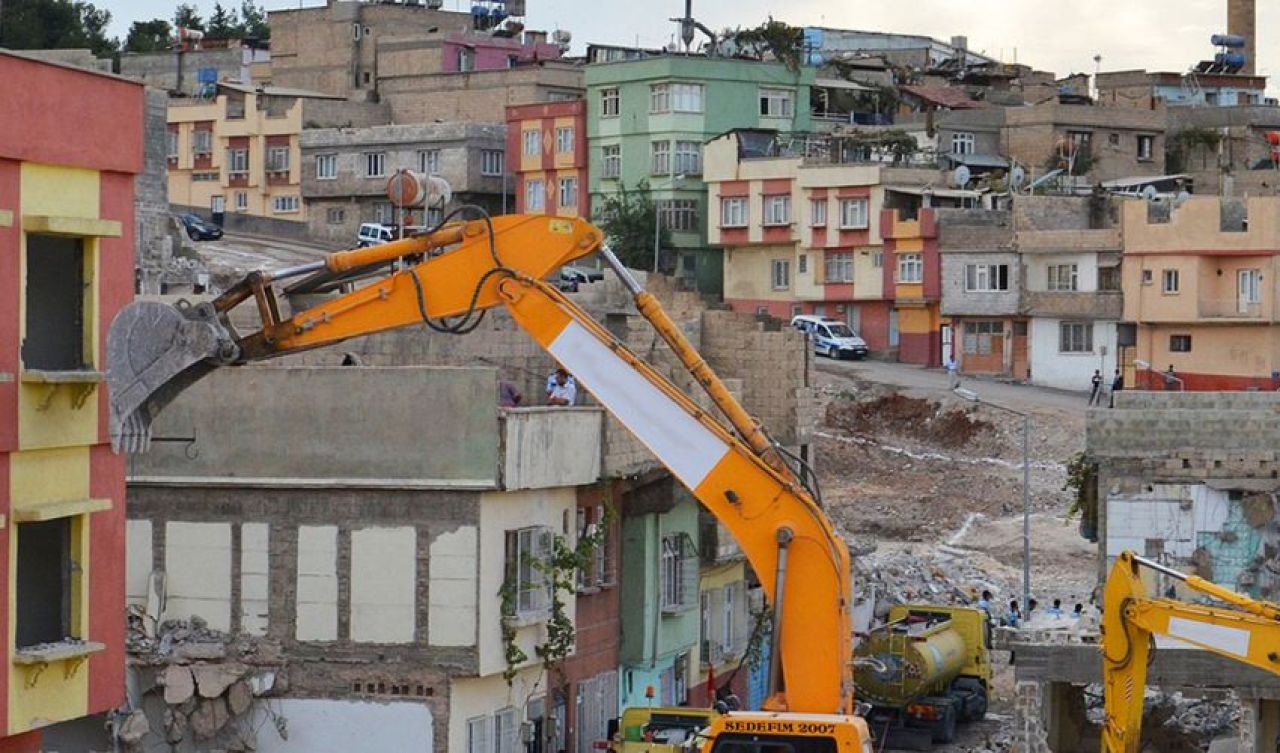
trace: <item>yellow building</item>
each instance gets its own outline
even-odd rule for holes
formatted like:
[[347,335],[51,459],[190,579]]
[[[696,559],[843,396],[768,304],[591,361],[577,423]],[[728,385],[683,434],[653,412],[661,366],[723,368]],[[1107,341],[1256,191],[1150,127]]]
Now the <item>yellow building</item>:
[[[1121,331],[1121,347],[1128,345],[1124,360],[1133,384],[1158,388],[1197,390],[1280,389],[1280,313],[1277,309],[1277,283],[1280,278],[1280,198],[1263,197],[1244,200],[1192,197],[1175,207],[1152,205],[1140,200],[1127,201],[1123,208],[1123,264],[1124,322],[1130,323],[1128,338]],[[1172,367],[1175,379],[1166,379],[1163,373]]]
[[167,148],[170,202],[179,211],[196,212],[226,223],[227,227],[270,234],[306,234],[306,207],[302,199],[303,168],[299,140],[303,127],[371,125],[385,120],[385,108],[366,103],[349,103],[337,97],[299,90],[220,83],[214,99],[170,99],[167,117],[168,127]]

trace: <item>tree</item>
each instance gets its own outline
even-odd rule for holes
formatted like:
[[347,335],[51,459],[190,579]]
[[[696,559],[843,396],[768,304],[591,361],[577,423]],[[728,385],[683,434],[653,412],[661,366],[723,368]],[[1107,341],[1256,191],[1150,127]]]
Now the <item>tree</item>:
[[161,19],[154,19],[150,21],[135,21],[131,26],[126,40],[124,49],[128,52],[144,53],[161,51],[169,49],[172,33],[172,29],[168,21]]
[[174,18],[174,26],[179,27],[203,31],[205,30],[205,23],[198,13],[198,9],[195,5],[183,3],[176,7]]
[[266,12],[262,7],[255,4],[253,0],[242,0],[240,12],[242,35],[247,38],[262,40],[269,40],[271,34]]
[[[619,193],[606,197],[597,217],[600,226],[609,240],[611,248],[624,264],[634,269],[653,269],[656,206],[650,194],[648,182],[642,179],[632,191],[623,186]],[[661,231],[660,246],[670,246],[670,232],[664,227]]]
[[241,37],[242,31],[235,9],[229,10],[223,7],[220,2],[216,2],[210,17],[207,30],[208,37],[215,39],[227,39]]
[[105,31],[112,17],[109,11],[99,9],[91,3],[68,0],[4,0],[0,5],[0,47],[15,49],[50,49],[87,48],[100,56],[110,56],[116,52],[119,41],[107,38]]

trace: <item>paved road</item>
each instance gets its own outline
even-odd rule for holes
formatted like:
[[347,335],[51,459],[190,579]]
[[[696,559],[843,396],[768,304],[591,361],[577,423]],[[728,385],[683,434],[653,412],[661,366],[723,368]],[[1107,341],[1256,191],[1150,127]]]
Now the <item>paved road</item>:
[[[905,388],[909,392],[936,397],[949,392],[948,377],[942,369],[921,367],[916,365],[876,361],[835,361],[818,357],[816,363],[819,370],[832,374],[852,377]],[[1087,408],[1087,394],[1042,387],[1010,383],[987,378],[962,376],[960,385],[979,394],[983,400],[1017,409],[1051,408],[1084,412]]]
[[249,271],[257,269],[271,270],[317,260],[329,251],[338,250],[303,242],[262,236],[256,236],[228,233],[221,240],[196,242],[196,248],[207,263],[213,266]]

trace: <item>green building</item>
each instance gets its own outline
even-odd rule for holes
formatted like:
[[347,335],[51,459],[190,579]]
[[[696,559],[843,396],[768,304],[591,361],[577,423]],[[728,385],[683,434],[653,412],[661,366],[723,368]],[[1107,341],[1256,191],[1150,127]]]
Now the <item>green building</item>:
[[780,63],[673,54],[641,59],[591,65],[585,70],[590,187],[593,213],[598,209],[604,196],[647,180],[665,225],[670,231],[680,275],[695,280],[700,291],[719,294],[722,288],[722,252],[707,246],[706,223],[720,218],[708,216],[705,186],[702,180],[702,144],[710,138],[735,128],[760,128],[786,132],[810,131],[810,92],[816,72],[811,66],[792,70]]

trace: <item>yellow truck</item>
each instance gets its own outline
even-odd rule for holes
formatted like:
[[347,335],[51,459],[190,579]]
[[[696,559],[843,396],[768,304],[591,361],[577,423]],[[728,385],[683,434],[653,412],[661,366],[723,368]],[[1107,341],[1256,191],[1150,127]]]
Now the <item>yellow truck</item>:
[[855,684],[858,700],[872,705],[866,721],[878,737],[887,734],[893,747],[928,747],[929,743],[950,743],[955,737],[959,723],[982,719],[986,714],[991,685],[990,627],[987,615],[982,609],[921,604],[892,606],[886,623],[870,632],[855,649]]
[[686,743],[694,740],[694,750],[701,749],[701,740],[696,739],[719,715],[714,709],[683,707],[636,707],[624,709],[616,739],[610,743],[610,753],[677,753],[689,750]]

